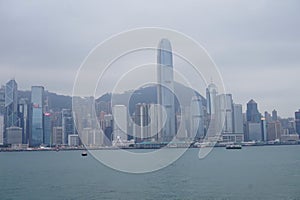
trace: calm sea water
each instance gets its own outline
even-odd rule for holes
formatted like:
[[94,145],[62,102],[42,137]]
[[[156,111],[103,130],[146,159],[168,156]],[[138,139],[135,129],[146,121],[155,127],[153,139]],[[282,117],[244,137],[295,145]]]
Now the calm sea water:
[[114,199],[203,199],[213,200],[238,199],[264,199],[280,200],[284,199],[293,200],[300,199],[300,145],[296,146],[274,146],[248,147],[241,150],[227,150],[223,148],[216,148],[204,159],[198,160],[198,149],[190,149],[177,161],[168,167],[155,172],[144,174],[130,174],[118,172],[100,164],[90,156],[82,157],[80,151],[58,152],[20,152],[0,153],[0,199],[75,199]]

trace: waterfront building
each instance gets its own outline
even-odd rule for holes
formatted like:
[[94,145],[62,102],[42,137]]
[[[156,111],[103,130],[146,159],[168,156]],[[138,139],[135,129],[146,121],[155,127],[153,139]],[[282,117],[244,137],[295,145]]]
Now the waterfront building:
[[40,86],[32,86],[31,89],[31,115],[30,132],[29,145],[34,147],[43,144],[43,139],[44,135],[43,130],[43,115],[44,95],[44,87]]
[[243,121],[242,105],[240,104],[233,104],[233,121],[234,127],[233,129],[235,134],[244,134]]
[[148,125],[150,121],[149,114],[149,105],[144,103],[138,103],[135,108],[134,123],[135,121],[135,130],[134,141],[138,143],[146,140],[150,138],[149,129]]
[[261,119],[261,115],[258,110],[257,104],[252,98],[247,104],[247,109],[246,113],[247,119],[248,122],[259,123],[260,123]]
[[19,125],[22,129],[22,143],[24,144],[28,144],[29,134],[30,130],[29,126],[30,118],[30,106],[28,100],[29,99],[22,98],[19,100],[18,107],[18,111]]
[[73,121],[72,111],[69,109],[62,109],[61,113],[62,117],[62,121],[63,135],[63,144],[67,145],[68,143],[68,135],[73,134],[75,134],[74,119]]
[[261,118],[261,114],[259,113],[257,103],[252,99],[247,103],[246,118],[246,125],[245,140],[248,141],[263,141],[263,128]]
[[17,110],[18,106],[18,93],[17,88],[18,86],[15,80],[13,79],[6,83],[5,92],[5,127],[7,128],[13,126],[18,126],[18,114]]
[[7,144],[12,145],[21,145],[22,143],[22,128],[14,126],[12,126],[7,128],[6,127],[7,139]]
[[267,141],[281,140],[280,139],[281,135],[282,135],[282,131],[281,124],[279,121],[272,121],[267,124]]
[[102,145],[103,143],[102,137],[100,136],[104,135],[100,132],[103,130],[99,130],[90,128],[83,128],[81,138],[83,144],[87,147],[98,147]]
[[51,146],[52,142],[52,129],[53,131],[52,124],[52,114],[48,112],[45,112],[44,115],[44,127],[43,125],[44,131],[44,135],[43,144],[45,144],[47,146]]
[[[232,95],[230,94],[222,94],[218,95],[216,99],[218,100],[216,102],[218,114],[223,114],[225,115],[223,128],[222,130],[222,134],[231,133],[233,133],[233,104]],[[220,118],[221,120],[221,117]]]
[[102,130],[104,131],[103,142],[104,146],[110,146],[112,145],[113,137],[113,116],[110,114],[105,114],[103,117],[104,123],[103,121]]
[[152,141],[158,141],[159,136],[158,134],[160,130],[159,127],[160,122],[159,121],[159,106],[156,104],[150,104],[149,106],[149,110],[148,112],[150,116],[150,121],[151,121],[149,129],[149,134],[152,139]]
[[217,87],[214,83],[210,83],[207,88],[206,91],[207,108],[207,111],[209,115],[211,115],[215,114],[216,110],[215,112],[216,106],[216,97],[218,93],[217,88]]
[[68,146],[75,147],[79,146],[79,140],[80,142],[78,134],[69,134],[68,137]]
[[[158,45],[157,60],[157,77],[158,81],[157,96],[157,100],[158,104],[165,108],[166,114],[166,120],[164,125],[159,136],[159,140],[162,142],[169,142],[175,137],[176,133],[176,124],[175,107],[174,88],[173,59],[171,43],[168,39],[162,39]],[[162,119],[162,110],[160,110],[159,115],[159,119]]]
[[114,105],[113,108],[113,113],[114,121],[113,126],[114,124],[113,131],[113,140],[122,140],[127,141],[127,128],[128,128],[127,124],[128,120],[127,113],[127,107],[124,105]]
[[192,139],[198,140],[203,139],[205,135],[204,128],[204,114],[201,97],[197,96],[194,96],[192,99],[190,108],[190,112],[191,116],[190,115],[191,122],[191,126],[190,131],[191,129],[191,134],[193,137]]
[[61,127],[53,127],[52,141],[52,145],[55,146],[64,144],[63,143],[63,128]]
[[247,125],[247,134],[248,132],[247,139],[249,141],[263,141],[263,137],[262,128],[261,122],[249,122],[248,120]]

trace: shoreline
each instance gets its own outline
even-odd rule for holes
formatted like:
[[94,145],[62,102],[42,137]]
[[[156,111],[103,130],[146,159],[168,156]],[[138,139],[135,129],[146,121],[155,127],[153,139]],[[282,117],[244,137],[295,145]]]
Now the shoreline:
[[[54,148],[42,148],[16,149],[6,148],[0,149],[0,152],[33,152],[52,151],[58,152],[63,151],[76,151],[103,150],[118,150],[123,149],[134,150],[153,149],[160,149],[165,148],[169,149],[188,148],[199,149],[204,148],[208,148],[213,146],[199,147],[194,146],[186,147],[173,147],[175,146],[170,147],[164,146],[166,147],[159,147],[161,148],[155,147],[110,147],[90,148],[79,147],[73,148],[58,148],[60,149]],[[300,145],[300,143],[280,143],[276,144],[261,144],[245,145],[241,145],[244,147],[248,147],[267,146],[291,146]],[[223,145],[216,145],[212,147],[215,148],[219,148],[226,147]]]

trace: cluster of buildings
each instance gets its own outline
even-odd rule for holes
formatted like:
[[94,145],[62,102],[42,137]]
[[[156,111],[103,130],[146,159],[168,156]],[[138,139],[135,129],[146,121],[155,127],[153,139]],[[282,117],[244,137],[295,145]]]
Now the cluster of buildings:
[[111,101],[103,102],[98,102],[92,97],[72,97],[75,104],[74,110],[64,109],[54,111],[50,110],[43,86],[32,86],[30,98],[18,98],[18,85],[14,79],[10,80],[0,90],[0,145],[13,148],[43,147],[51,147],[62,146],[77,147],[83,144],[87,147],[134,146],[145,145],[188,145],[195,141],[202,142],[209,136],[209,128],[215,121],[220,127],[218,138],[219,143],[240,143],[244,142],[271,143],[279,142],[283,143],[298,142],[300,131],[300,110],[295,113],[295,118],[284,119],[279,117],[274,109],[270,115],[267,111],[263,115],[259,112],[257,103],[253,100],[248,101],[245,114],[241,104],[235,104],[231,94],[219,94],[217,86],[213,83],[209,84],[206,90],[206,98],[196,94],[185,98],[191,98],[190,104],[176,106],[173,71],[173,58],[170,40],[162,39],[159,44],[157,55],[157,102],[149,104],[141,102],[135,105],[134,112],[130,114],[126,105],[111,105]]
[[44,87],[40,86],[32,86],[30,93],[31,93],[30,98],[19,98],[18,91],[18,86],[16,81],[13,79],[6,83],[6,85],[0,88],[0,145],[5,147],[18,148],[49,146],[48,147],[59,145],[79,145],[79,139],[76,133],[72,113],[70,109],[64,109],[55,112],[50,109],[49,108],[45,94]]

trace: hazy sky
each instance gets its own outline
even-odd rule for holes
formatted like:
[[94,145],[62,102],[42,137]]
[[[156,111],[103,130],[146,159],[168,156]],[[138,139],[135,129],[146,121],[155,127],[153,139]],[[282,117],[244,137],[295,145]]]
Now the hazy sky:
[[300,66],[300,0],[286,0],[246,1],[238,0],[176,1],[172,0],[168,1],[153,0],[149,1],[134,0],[130,1],[77,1],[41,1],[37,0],[29,1],[0,0],[0,84],[5,84],[10,78],[14,77],[18,83],[20,89],[30,89],[30,85],[44,85],[47,90],[63,94],[71,94],[75,75],[78,68],[83,60],[96,45],[112,35],[129,29],[141,27],[160,27],[174,29],[190,36],[204,46],[217,65],[223,77],[227,91],[233,94],[234,102],[243,104],[245,111],[245,104],[252,98],[258,102],[260,111],[271,111],[275,108],[280,116],[294,116],[294,111],[300,108],[300,92],[299,88]]

